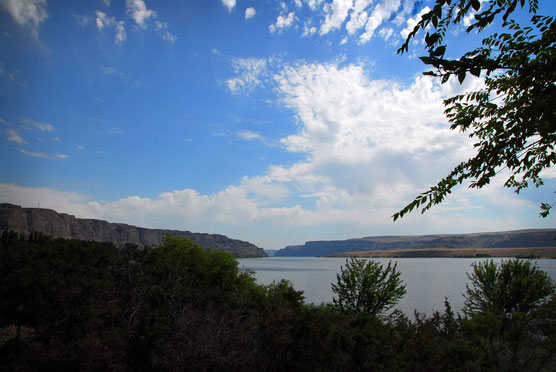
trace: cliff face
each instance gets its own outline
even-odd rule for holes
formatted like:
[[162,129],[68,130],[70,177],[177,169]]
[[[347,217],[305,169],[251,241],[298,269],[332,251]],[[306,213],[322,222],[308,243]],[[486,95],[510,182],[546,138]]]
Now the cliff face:
[[338,241],[313,241],[307,242],[303,245],[289,246],[277,252],[274,256],[325,256],[347,252],[401,249],[462,248],[518,248],[541,247],[556,247],[556,229],[532,229],[501,232],[464,234],[423,235],[419,236],[380,236]]
[[87,240],[109,241],[119,246],[129,243],[135,243],[143,246],[148,245],[160,244],[167,233],[181,237],[186,237],[203,247],[220,250],[232,253],[238,257],[266,257],[264,250],[248,242],[232,239],[222,235],[201,233],[194,233],[187,231],[155,229],[144,228],[118,223],[110,223],[106,221],[93,219],[83,219],[49,209],[25,208],[16,205],[5,203],[0,203],[0,230],[13,230],[19,232],[25,232],[40,231],[50,236],[68,238],[75,238]]

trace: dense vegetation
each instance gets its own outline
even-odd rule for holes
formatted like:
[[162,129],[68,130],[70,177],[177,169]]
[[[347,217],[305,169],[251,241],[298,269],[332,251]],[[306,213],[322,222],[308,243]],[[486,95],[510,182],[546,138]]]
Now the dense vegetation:
[[[15,234],[4,233],[0,250],[0,370],[23,371],[99,370],[254,371],[554,371],[556,367],[556,298],[552,281],[541,271],[526,261],[507,261],[500,266],[490,263],[476,266],[470,276],[472,285],[466,295],[466,311],[463,317],[454,315],[448,303],[444,312],[411,320],[400,314],[383,315],[392,302],[382,300],[390,292],[396,300],[405,289],[397,279],[395,266],[386,268],[349,261],[339,278],[338,305],[343,294],[366,296],[371,291],[378,294],[382,305],[371,306],[372,311],[348,311],[334,304],[318,306],[303,304],[303,294],[285,280],[266,286],[258,285],[250,274],[239,270],[237,261],[230,254],[205,250],[186,239],[168,236],[161,246],[142,249],[132,245],[119,249],[108,243],[54,239],[36,233],[22,240]],[[349,274],[358,279],[350,283]]]

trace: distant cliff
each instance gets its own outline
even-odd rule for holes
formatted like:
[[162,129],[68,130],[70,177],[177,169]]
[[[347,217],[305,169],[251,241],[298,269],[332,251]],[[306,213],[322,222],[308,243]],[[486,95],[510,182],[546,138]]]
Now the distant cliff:
[[77,218],[71,215],[57,212],[53,210],[40,208],[28,208],[6,203],[0,203],[0,230],[13,230],[19,232],[26,232],[39,231],[54,237],[74,238],[99,241],[109,241],[119,246],[129,243],[134,243],[142,246],[160,244],[167,233],[181,237],[186,237],[203,247],[220,250],[232,253],[238,257],[266,257],[264,250],[248,242],[232,239],[225,236],[216,234],[196,233],[186,231],[143,228],[120,223],[112,223],[102,220]]
[[403,249],[457,248],[517,248],[540,247],[556,247],[556,229],[531,229],[500,232],[461,234],[425,235],[415,236],[378,236],[336,241],[313,241],[307,242],[303,245],[289,246],[275,253],[275,256],[326,256],[346,252],[382,250]]

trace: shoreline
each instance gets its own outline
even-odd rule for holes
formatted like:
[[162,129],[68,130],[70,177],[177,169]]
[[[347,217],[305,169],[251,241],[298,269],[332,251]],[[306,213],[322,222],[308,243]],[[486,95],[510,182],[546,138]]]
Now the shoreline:
[[385,250],[345,252],[327,256],[336,258],[340,257],[381,258],[440,258],[444,257],[449,258],[498,258],[502,257],[527,258],[535,258],[556,259],[556,247],[530,247],[528,248],[442,248],[420,249],[405,249]]

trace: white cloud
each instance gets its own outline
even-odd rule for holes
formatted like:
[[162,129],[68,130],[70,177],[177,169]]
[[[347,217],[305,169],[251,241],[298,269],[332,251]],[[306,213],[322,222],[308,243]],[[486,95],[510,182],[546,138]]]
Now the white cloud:
[[[301,63],[282,67],[273,80],[278,103],[290,110],[298,123],[298,129],[280,141],[284,150],[299,153],[301,159],[290,165],[276,164],[260,175],[243,179],[212,194],[207,194],[191,189],[173,190],[150,198],[134,195],[111,201],[97,201],[88,196],[47,189],[0,184],[0,200],[34,207],[39,200],[42,206],[88,218],[98,218],[148,227],[169,228],[218,233],[251,241],[265,248],[277,248],[313,239],[340,239],[374,234],[477,231],[477,227],[492,230],[526,227],[532,213],[536,219],[537,207],[526,200],[518,201],[509,190],[502,190],[499,183],[491,185],[476,198],[476,191],[460,187],[442,205],[423,216],[410,216],[393,225],[390,216],[407,202],[447,173],[460,161],[469,157],[473,150],[468,138],[463,134],[450,131],[443,113],[442,99],[469,89],[475,89],[482,84],[481,79],[466,79],[462,86],[454,80],[442,85],[431,78],[420,76],[407,85],[388,80],[373,80],[362,66],[337,63]],[[237,57],[231,61],[241,89],[250,89],[262,83],[269,61]],[[234,134],[246,140],[263,140],[260,134],[245,130]],[[56,155],[20,151],[30,156],[57,158]]]
[[39,158],[50,159],[66,159],[68,156],[64,154],[52,154],[44,153],[32,152],[24,149],[18,148],[18,151],[28,156]]
[[261,140],[265,138],[259,134],[256,133],[248,130],[243,130],[236,133],[236,135],[240,138],[244,140],[249,140],[247,141],[254,140]]
[[325,15],[325,19],[321,26],[320,31],[320,35],[324,35],[335,29],[340,28],[347,17],[350,9],[352,8],[353,4],[352,0],[333,0],[333,3],[325,3],[324,8]]
[[399,9],[401,2],[400,0],[383,0],[383,2],[377,5],[371,14],[368,19],[365,27],[365,31],[360,37],[360,43],[365,43],[369,41],[372,37],[376,29],[381,25],[384,20],[389,18],[395,11]]
[[101,31],[106,28],[114,29],[115,33],[115,44],[121,44],[125,42],[127,37],[127,34],[125,29],[125,25],[124,21],[119,21],[114,17],[109,16],[105,13],[99,10],[96,10],[95,13],[96,18],[95,19],[96,26],[99,31]]
[[85,149],[84,146],[80,145],[78,145],[77,147],[78,151],[79,149],[80,151]]
[[304,30],[302,36],[305,37],[314,35],[316,33],[317,29],[315,26],[310,26],[310,25],[307,21],[304,25]]
[[26,124],[30,125],[42,131],[51,131],[55,128],[50,124],[48,123],[41,123],[28,118],[22,118],[21,121],[22,122]]
[[231,64],[233,69],[237,76],[226,81],[227,88],[234,94],[243,93],[248,93],[261,84],[261,77],[266,73],[267,63],[265,59],[249,58],[231,58]]
[[143,0],[126,0],[126,12],[135,22],[140,28],[146,28],[148,20],[152,18],[156,17],[156,12],[148,8]]
[[235,7],[236,3],[236,0],[222,0],[222,4],[228,9],[228,12],[232,12],[230,11]]
[[283,15],[278,16],[276,20],[276,23],[269,26],[269,30],[272,34],[276,32],[280,33],[285,29],[289,28],[293,23],[295,15],[295,12],[291,11],[287,16]]
[[47,0],[0,0],[0,6],[6,10],[12,17],[15,22],[21,25],[32,27],[32,33],[36,36],[38,32],[38,28],[41,22],[43,22],[48,17],[47,8]]
[[384,41],[388,41],[392,35],[393,35],[394,31],[392,28],[388,27],[384,27],[379,30],[379,35]]
[[78,23],[81,27],[86,27],[92,22],[93,18],[89,16],[83,15],[78,15],[74,14],[73,16]]
[[118,21],[115,25],[115,29],[116,33],[115,38],[115,43],[117,44],[121,44],[125,42],[127,37],[127,33],[126,33],[124,21]]
[[105,5],[109,7],[111,6],[111,0],[102,0]]
[[[443,113],[442,99],[460,89],[455,81],[443,86],[426,77],[419,77],[409,86],[402,86],[393,82],[369,79],[362,67],[355,65],[340,67],[336,64],[319,64],[315,63],[287,68],[276,76],[279,91],[283,94],[283,103],[292,110],[301,126],[299,132],[282,139],[282,143],[289,151],[307,154],[307,165],[304,169],[319,180],[327,179],[328,195],[319,194],[318,203],[323,207],[332,201],[348,203],[359,198],[366,200],[365,204],[377,203],[392,207],[406,196],[399,193],[379,193],[379,190],[399,190],[403,184],[411,184],[408,194],[416,193],[449,170],[463,158],[467,158],[472,148],[466,137],[450,131]],[[317,190],[322,189],[322,184],[316,183],[310,186]],[[299,167],[294,171],[299,177]],[[342,192],[346,192],[349,197],[343,197]],[[463,89],[476,87],[471,85]]]
[[308,5],[311,10],[317,10],[320,5],[323,1],[324,0],[305,0],[305,1]]
[[406,27],[400,31],[400,34],[405,40],[411,31],[412,32],[415,27],[421,19],[424,14],[428,13],[431,9],[427,6],[426,5],[419,13],[413,17],[408,18],[406,22]]
[[294,2],[296,6],[296,7],[301,8],[302,6],[303,5],[301,0],[295,0]]
[[97,10],[96,12],[95,10],[96,18],[96,27],[100,30],[104,29],[105,27],[109,27],[113,25],[115,22],[115,18],[113,17],[108,17],[104,12]]
[[19,133],[15,129],[11,128],[5,130],[5,131],[7,135],[5,138],[8,142],[13,142],[19,144],[25,144],[27,143]]
[[155,24],[155,29],[158,35],[165,40],[172,44],[177,40],[177,36],[176,36],[169,31],[169,27],[168,23],[164,22],[156,21]]
[[254,7],[248,7],[245,11],[245,19],[249,19],[254,17],[256,15],[256,11]]

